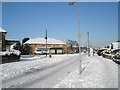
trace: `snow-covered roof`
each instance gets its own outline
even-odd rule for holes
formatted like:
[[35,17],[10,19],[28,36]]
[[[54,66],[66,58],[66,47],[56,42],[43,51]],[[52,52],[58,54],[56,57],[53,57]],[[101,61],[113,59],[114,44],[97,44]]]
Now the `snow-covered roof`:
[[120,48],[120,42],[113,42],[112,45],[113,43],[113,48],[116,49]]
[[120,44],[120,42],[112,42],[112,44]]
[[0,28],[0,32],[6,32],[4,29]]
[[[36,38],[34,39],[30,39],[23,44],[46,44],[46,39],[44,38]],[[48,38],[47,40],[47,44],[67,44],[63,42],[64,41],[53,39],[55,38]]]
[[107,49],[109,49],[107,47],[108,45],[110,50],[113,44],[113,50],[116,49],[120,48],[120,42],[115,41],[117,42],[115,42],[111,42],[113,43],[109,44],[102,47],[101,48],[101,49],[105,49],[105,47],[106,46]]

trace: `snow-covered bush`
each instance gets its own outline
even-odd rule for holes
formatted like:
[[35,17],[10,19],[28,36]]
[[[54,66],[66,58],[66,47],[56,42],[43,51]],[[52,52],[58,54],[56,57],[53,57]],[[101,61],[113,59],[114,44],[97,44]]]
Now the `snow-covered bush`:
[[0,56],[2,56],[2,63],[7,63],[12,62],[19,61],[21,54],[22,53],[18,50],[14,50],[12,51],[8,51],[0,52]]
[[22,53],[18,50],[14,50],[10,52],[11,51],[8,51],[0,52],[0,56],[5,56],[6,55],[11,56],[9,55],[13,54],[18,56]]
[[20,49],[22,55],[29,55],[31,53],[31,49],[30,45],[24,44],[26,45],[22,45]]
[[8,56],[13,52],[5,51],[4,52],[0,52],[0,56],[3,56],[8,55]]
[[14,50],[12,53],[19,56],[21,53],[19,50]]

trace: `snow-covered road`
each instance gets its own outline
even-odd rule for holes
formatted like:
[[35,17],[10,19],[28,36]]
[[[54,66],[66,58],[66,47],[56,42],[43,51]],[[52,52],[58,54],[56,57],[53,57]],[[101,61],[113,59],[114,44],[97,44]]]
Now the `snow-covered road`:
[[2,82],[2,87],[4,88],[8,87],[13,88],[26,88],[30,87],[28,88],[32,87],[36,88],[39,87],[37,88],[41,87],[46,88],[44,87],[49,87],[53,86],[62,80],[63,80],[63,78],[69,74],[74,68],[78,63],[78,57],[79,59],[78,55],[74,55],[76,56],[67,56],[67,58],[63,56],[64,58],[61,59],[63,60],[59,60],[59,56],[57,56],[56,61],[58,57],[58,61],[57,62],[53,61],[52,62],[54,63],[49,64],[51,63],[47,64],[47,62],[43,67],[35,68],[36,66],[33,67],[33,65],[30,70],[28,70],[25,72],[21,74],[17,75],[14,76],[16,77],[7,78],[9,79],[4,79]]
[[14,88],[118,88],[118,65],[111,60],[100,57],[96,55],[92,57],[93,56],[89,57],[86,55],[81,55],[82,65],[82,74],[80,75],[78,69],[79,71],[79,64],[80,58],[79,60],[79,55],[57,55],[50,58],[43,58],[36,56],[24,57],[24,56],[20,59],[23,61],[11,63],[0,65],[1,66],[3,71],[0,74],[3,78],[2,85],[3,88],[9,87]]

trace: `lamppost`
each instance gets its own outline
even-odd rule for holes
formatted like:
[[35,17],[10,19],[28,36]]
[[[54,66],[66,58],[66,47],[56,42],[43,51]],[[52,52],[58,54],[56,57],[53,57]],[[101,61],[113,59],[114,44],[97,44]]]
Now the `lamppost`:
[[78,19],[78,39],[79,47],[79,51],[80,63],[79,72],[81,75],[82,71],[81,67],[82,69],[81,65],[82,61],[81,60],[81,55],[80,42],[81,35],[80,30],[80,12],[79,5],[77,1],[69,3],[69,5],[73,5],[76,4],[77,11]]

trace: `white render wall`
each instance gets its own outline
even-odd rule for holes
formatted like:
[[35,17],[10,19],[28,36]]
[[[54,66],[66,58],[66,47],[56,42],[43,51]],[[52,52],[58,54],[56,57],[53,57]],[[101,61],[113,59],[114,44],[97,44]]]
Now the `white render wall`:
[[[112,43],[113,45],[113,49],[120,49],[120,42],[113,42],[110,44],[104,46],[100,48],[103,49],[110,49],[111,49]],[[108,45],[110,47],[108,48],[107,47]],[[106,46],[106,48],[104,47]]]
[[113,45],[113,49],[120,49],[120,42],[114,42],[112,43]]

